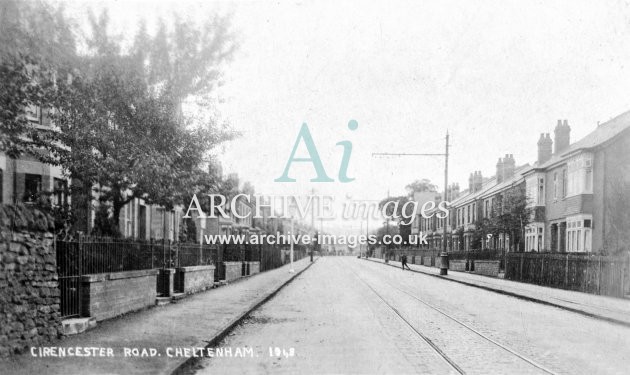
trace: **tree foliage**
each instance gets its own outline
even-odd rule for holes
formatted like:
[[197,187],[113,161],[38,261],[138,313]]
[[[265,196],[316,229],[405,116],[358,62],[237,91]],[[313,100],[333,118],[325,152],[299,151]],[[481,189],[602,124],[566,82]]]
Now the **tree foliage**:
[[[218,144],[236,136],[227,125],[218,122],[209,98],[221,82],[221,74],[236,48],[228,17],[217,16],[199,24],[175,17],[171,24],[160,20],[155,34],[148,34],[146,24],[141,23],[133,40],[127,41],[112,32],[107,12],[89,16],[90,34],[85,36],[64,14],[63,9],[38,1],[7,0],[0,3],[0,119],[0,151],[15,159],[28,152],[46,163],[61,166],[73,183],[73,203],[90,204],[94,198],[100,200],[98,221],[107,233],[118,227],[119,210],[130,200],[137,198],[169,208],[186,201],[195,193],[215,189],[221,184],[219,175],[204,167],[210,150]],[[32,106],[39,106],[54,126],[46,128],[33,126],[25,115]]]
[[4,0],[0,4],[0,151],[15,159],[25,153],[39,154],[31,139],[38,133],[27,117],[27,111],[34,106],[41,106],[45,112],[48,108],[48,100],[56,94],[56,80],[72,66],[75,54],[75,40],[68,20],[60,8],[55,8],[44,2],[32,1]]
[[409,196],[413,197],[413,194],[417,192],[437,192],[437,186],[431,183],[430,179],[419,179],[421,180],[416,180],[409,184],[405,187],[409,195]]
[[475,232],[473,242],[473,247],[481,247],[480,241],[484,241],[490,233],[495,239],[502,234],[507,234],[510,238],[510,243],[514,250],[522,250],[523,244],[523,232],[525,227],[529,224],[533,210],[528,205],[528,199],[525,193],[524,186],[518,186],[507,190],[501,194],[497,196],[492,205],[490,217],[486,218],[482,218],[475,223]]

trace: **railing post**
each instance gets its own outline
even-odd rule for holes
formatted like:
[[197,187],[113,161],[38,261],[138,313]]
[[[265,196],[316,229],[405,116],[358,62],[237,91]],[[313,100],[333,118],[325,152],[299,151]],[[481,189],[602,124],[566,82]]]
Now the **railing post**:
[[597,293],[600,294],[601,294],[601,286],[602,268],[602,256],[600,255],[598,255],[598,268],[597,287]]
[[[178,246],[174,246],[175,248],[175,256],[176,258],[174,263],[175,265],[175,267],[180,267],[181,263],[180,262],[180,247]],[[168,240],[169,254],[171,254],[173,253],[171,240],[170,239]]]
[[565,269],[565,275],[564,280],[565,288],[568,288],[568,284],[569,266],[569,254],[566,254]]
[[540,279],[539,282],[542,285],[544,285],[544,259],[546,255],[546,254],[543,253],[541,259]]
[[583,288],[582,292],[588,292],[588,285],[589,279],[588,281],[589,269],[590,257],[587,256],[586,259],[586,269],[584,277]]
[[198,265],[202,265],[203,263],[203,242],[200,242],[199,249]]

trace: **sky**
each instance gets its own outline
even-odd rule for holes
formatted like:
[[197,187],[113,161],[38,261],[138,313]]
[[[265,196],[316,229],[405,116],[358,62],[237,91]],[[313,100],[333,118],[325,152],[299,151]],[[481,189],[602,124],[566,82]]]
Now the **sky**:
[[[630,5],[621,1],[379,1],[244,1],[233,2],[111,1],[67,1],[68,11],[80,18],[88,8],[108,7],[116,29],[132,33],[141,17],[149,21],[178,14],[193,21],[218,13],[231,15],[239,46],[233,61],[227,66],[218,95],[220,115],[243,135],[212,152],[220,158],[225,172],[237,172],[242,180],[250,181],[260,194],[306,194],[314,188],[315,194],[334,196],[337,202],[349,199],[370,200],[404,194],[407,183],[426,177],[443,189],[443,157],[373,157],[372,153],[443,153],[445,132],[450,134],[449,180],[466,189],[469,174],[479,169],[487,178],[494,174],[498,157],[513,153],[518,165],[535,162],[539,133],[552,133],[558,119],[567,119],[571,128],[571,141],[578,141],[601,123],[630,109],[630,73]],[[307,124],[327,174],[336,181],[331,183],[312,183],[315,172],[309,163],[294,163],[290,173],[296,183],[274,182],[281,176],[303,123]],[[342,140],[353,143],[347,174],[355,180],[346,184],[337,180],[344,148],[335,145]],[[346,126],[351,119],[358,121],[358,130],[352,131]],[[297,156],[308,155],[301,144]]]

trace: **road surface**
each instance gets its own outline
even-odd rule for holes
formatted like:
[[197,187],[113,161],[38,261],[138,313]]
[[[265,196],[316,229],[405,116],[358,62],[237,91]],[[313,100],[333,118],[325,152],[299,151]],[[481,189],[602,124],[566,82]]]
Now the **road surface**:
[[594,319],[557,308],[534,303],[479,289],[350,257],[329,257],[321,259],[275,297],[256,311],[219,345],[225,348],[251,348],[253,356],[204,358],[192,369],[199,374],[284,373],[290,374],[353,373],[507,374],[591,374],[595,373],[626,374],[630,366],[630,328]]

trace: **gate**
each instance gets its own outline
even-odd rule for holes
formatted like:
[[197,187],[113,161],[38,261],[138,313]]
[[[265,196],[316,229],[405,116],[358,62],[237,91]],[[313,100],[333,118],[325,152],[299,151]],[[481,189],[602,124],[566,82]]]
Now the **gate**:
[[79,242],[70,242],[54,241],[56,254],[58,278],[61,302],[60,305],[62,319],[73,317],[79,317],[81,314],[81,279],[82,273],[81,250]]

